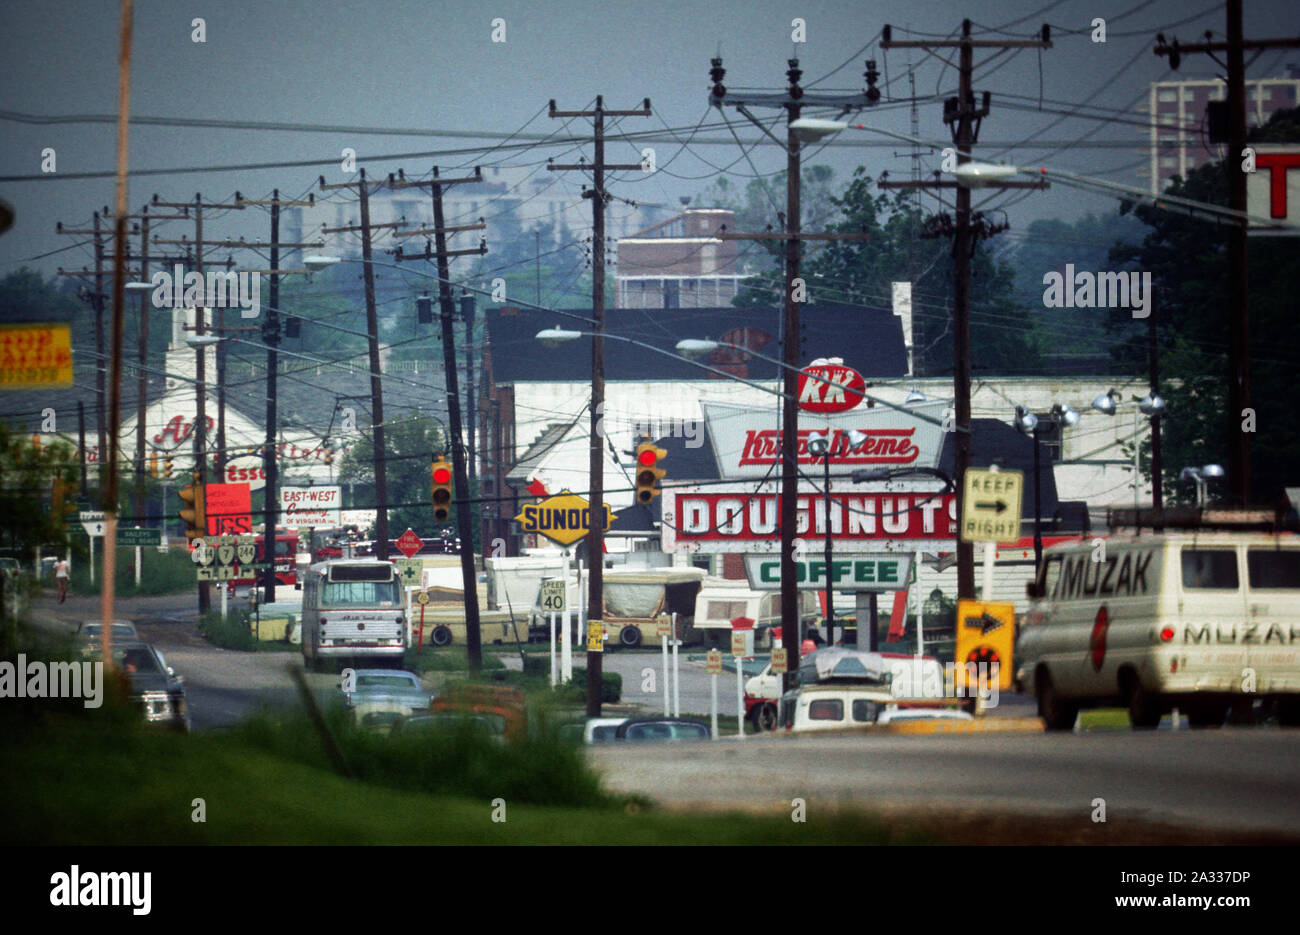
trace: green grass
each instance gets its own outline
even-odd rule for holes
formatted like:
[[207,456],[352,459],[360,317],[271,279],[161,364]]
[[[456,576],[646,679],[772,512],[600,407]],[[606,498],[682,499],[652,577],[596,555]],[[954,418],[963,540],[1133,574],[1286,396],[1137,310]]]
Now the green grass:
[[1131,725],[1128,710],[1124,708],[1098,708],[1080,712],[1080,726],[1084,729],[1129,729]]
[[[408,648],[401,668],[414,672],[468,672],[468,657],[464,647],[454,646],[435,649],[426,645],[418,656],[414,648]],[[487,672],[506,669],[504,663],[498,658],[485,652],[482,657],[482,670]]]
[[[575,784],[568,788],[583,804],[528,804],[527,788],[543,786],[544,769],[533,770],[519,757],[515,772],[491,773],[492,762],[482,761],[483,772],[443,784],[430,766],[417,781],[406,774],[410,754],[386,753],[382,737],[344,743],[350,756],[372,756],[368,781],[342,779],[324,766],[324,757],[310,749],[310,731],[296,730],[295,750],[284,735],[255,724],[229,733],[183,736],[117,727],[83,716],[46,717],[40,725],[6,716],[0,746],[6,768],[0,775],[0,841],[6,844],[484,844],[599,843],[640,844],[835,844],[929,843],[914,835],[897,835],[862,815],[810,809],[807,823],[792,823],[787,813],[771,817],[661,813],[640,802],[612,798],[591,785]],[[505,799],[506,822],[492,821],[495,798]],[[203,800],[207,821],[192,821],[197,799]]]
[[[171,594],[194,590],[196,586],[196,567],[187,549],[172,549],[165,553],[159,553],[155,547],[142,547],[141,585],[136,588],[134,572],[134,547],[118,547],[117,552],[117,565],[115,577],[115,594],[119,597]],[[82,595],[99,595],[101,582],[98,574],[94,584],[89,583],[89,561],[83,559],[75,563],[69,586],[71,593]],[[100,565],[100,554],[97,548],[96,565]]]

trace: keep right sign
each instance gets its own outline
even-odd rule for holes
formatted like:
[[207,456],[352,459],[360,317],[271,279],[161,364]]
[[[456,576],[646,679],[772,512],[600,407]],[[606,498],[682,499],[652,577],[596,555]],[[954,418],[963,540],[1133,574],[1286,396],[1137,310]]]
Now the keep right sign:
[[967,469],[963,482],[963,496],[960,537],[965,542],[1014,542],[1020,538],[1020,525],[1022,508],[1023,472]]

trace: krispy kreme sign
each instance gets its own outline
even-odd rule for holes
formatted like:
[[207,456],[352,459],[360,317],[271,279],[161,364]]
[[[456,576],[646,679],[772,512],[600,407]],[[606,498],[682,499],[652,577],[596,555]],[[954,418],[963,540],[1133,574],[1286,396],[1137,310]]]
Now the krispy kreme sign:
[[798,377],[798,404],[801,409],[815,413],[836,413],[846,411],[859,405],[863,400],[866,387],[864,378],[855,369],[839,364],[824,364],[805,367]]
[[[900,409],[882,406],[870,407],[859,406],[840,412],[800,413],[796,444],[796,460],[801,466],[822,465],[822,457],[810,454],[807,443],[811,435],[829,431],[832,471],[865,467],[935,467],[938,463],[944,435],[942,424],[948,403],[939,399]],[[779,471],[782,437],[776,411],[703,400],[701,405],[711,439],[719,474],[724,479],[771,478],[774,467]],[[855,445],[852,432],[862,433]]]
[[[797,495],[796,550],[814,555],[823,550],[828,528],[834,553],[936,551],[955,547],[957,524],[955,494],[942,495],[914,484],[885,484],[866,494],[860,486],[832,483],[829,512],[821,493],[810,490]],[[720,553],[780,553],[780,499],[777,481],[760,484],[665,488],[663,492],[663,549],[667,552]]]

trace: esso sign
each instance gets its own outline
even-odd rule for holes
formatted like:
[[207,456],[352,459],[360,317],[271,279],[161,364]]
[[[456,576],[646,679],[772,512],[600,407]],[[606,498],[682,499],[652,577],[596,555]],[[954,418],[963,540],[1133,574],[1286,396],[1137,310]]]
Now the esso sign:
[[227,463],[223,480],[227,483],[250,483],[250,489],[259,489],[265,486],[265,472],[260,459],[241,458]]
[[806,366],[799,376],[798,393],[798,405],[803,410],[820,414],[844,412],[853,408],[863,402],[866,386],[864,378],[853,368],[836,364]]

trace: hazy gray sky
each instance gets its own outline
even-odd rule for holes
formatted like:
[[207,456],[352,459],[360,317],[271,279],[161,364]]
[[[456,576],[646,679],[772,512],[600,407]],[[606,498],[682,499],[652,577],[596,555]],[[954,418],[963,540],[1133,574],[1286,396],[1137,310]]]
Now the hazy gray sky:
[[[993,92],[993,111],[982,127],[980,154],[1025,164],[1041,163],[1142,185],[1135,171],[1145,134],[1141,127],[1072,116],[1012,109],[1044,102],[1056,111],[1085,103],[1135,118],[1149,82],[1169,75],[1168,63],[1151,52],[1157,30],[1193,42],[1207,29],[1224,33],[1223,4],[1162,0],[995,0],[978,3],[773,0],[558,2],[383,0],[358,4],[329,0],[194,0],[188,3],[142,0],[136,4],[132,115],[498,133],[554,133],[560,126],[544,112],[551,97],[563,109],[584,109],[599,92],[609,108],[631,108],[649,96],[655,116],[623,119],[622,130],[675,130],[683,142],[700,120],[719,121],[707,108],[709,58],[722,49],[729,87],[783,88],[786,59],[796,51],[808,86],[860,91],[864,59],[874,57],[892,81],[885,97],[909,97],[908,66],[914,63],[916,94],[952,93],[957,76],[937,58],[917,51],[868,49],[885,23],[921,34],[954,35],[964,15],[973,18],[976,30],[999,28],[1024,37],[1051,23],[1055,48],[1005,53],[976,70],[975,88]],[[346,180],[337,162],[345,146],[362,156],[443,151],[442,155],[360,161],[371,174],[493,164],[535,164],[548,155],[592,158],[591,146],[450,154],[445,150],[492,145],[495,140],[135,125],[129,139],[132,169],[214,167],[269,161],[331,160],[331,165],[134,177],[128,195],[133,211],[156,192],[165,199],[262,197],[278,186],[283,195],[303,195],[323,172],[331,182]],[[0,13],[7,62],[0,84],[0,111],[40,116],[113,115],[117,106],[118,3],[6,1]],[[17,223],[0,241],[0,274],[75,241],[53,233],[56,221],[83,227],[96,207],[113,203],[112,178],[77,180],[68,174],[113,170],[116,132],[112,122],[38,125],[0,118],[0,195],[17,208]],[[744,156],[724,126],[699,135],[726,145],[674,142],[670,133],[654,144],[661,172],[629,175],[610,186],[616,195],[640,201],[673,203],[706,187],[723,167],[734,181],[784,168],[784,155],[768,141]],[[866,146],[877,138],[859,131],[807,158],[832,165],[843,180],[861,163],[873,174],[909,172],[907,145]],[[1114,202],[1068,190],[1021,198],[1008,212],[1014,228],[1040,217],[1109,210]],[[1277,36],[1300,32],[1300,9],[1293,0],[1247,2],[1246,36]],[[856,118],[894,132],[910,132],[910,106],[889,102]],[[920,136],[947,142],[940,100],[919,104]],[[89,247],[77,247],[30,263],[46,272],[88,264]],[[265,236],[265,215],[222,220],[214,234]],[[1261,56],[1247,71],[1251,77],[1279,75],[1300,53],[1275,52]],[[1217,66],[1199,54],[1185,59],[1178,76],[1211,77]],[[606,158],[634,163],[640,145],[612,141]],[[57,151],[57,173],[33,181],[12,178],[39,175],[45,147]],[[1094,44],[1087,33],[1095,16],[1107,19],[1108,42]],[[744,141],[759,136],[733,109],[726,113]],[[193,17],[205,18],[206,43],[191,41]],[[806,22],[806,42],[791,43],[792,19]],[[505,42],[492,42],[496,18],[505,21]],[[938,168],[938,156],[925,155],[924,171]],[[579,120],[569,130],[588,134],[590,123]],[[977,65],[993,53],[977,49]],[[567,181],[577,199],[578,178]]]

